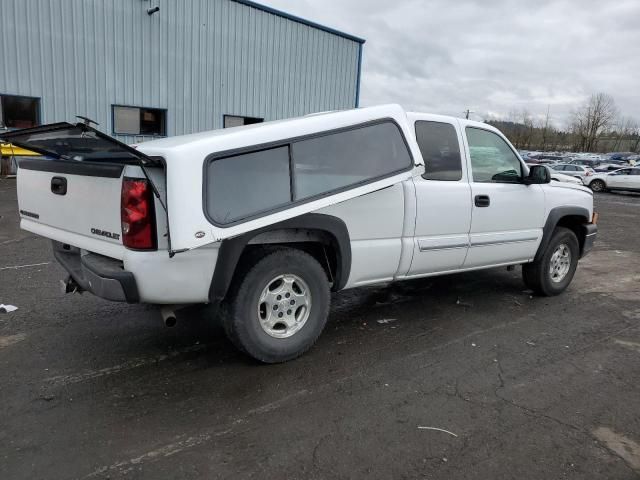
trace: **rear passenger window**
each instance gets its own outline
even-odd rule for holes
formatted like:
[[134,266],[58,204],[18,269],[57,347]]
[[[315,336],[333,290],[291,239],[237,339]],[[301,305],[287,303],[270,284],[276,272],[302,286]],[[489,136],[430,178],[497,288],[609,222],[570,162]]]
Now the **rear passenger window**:
[[283,146],[276,148],[222,158],[212,161],[209,165],[207,175],[208,185],[206,199],[208,213],[217,224],[228,224],[264,212],[283,206],[291,201],[289,166],[289,146]]
[[422,177],[429,180],[458,181],[462,179],[462,171],[459,144],[456,131],[453,125],[439,122],[429,121],[417,121],[415,125],[417,142],[419,146],[422,156],[425,162],[425,173]]
[[336,133],[332,133],[315,138],[294,142],[292,146],[292,154],[294,165],[295,200],[305,199],[394,174],[408,169],[413,164],[400,130],[394,123],[385,122]]

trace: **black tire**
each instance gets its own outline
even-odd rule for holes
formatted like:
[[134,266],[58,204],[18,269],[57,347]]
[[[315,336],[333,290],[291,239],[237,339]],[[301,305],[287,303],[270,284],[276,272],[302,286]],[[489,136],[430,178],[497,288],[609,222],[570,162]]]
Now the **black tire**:
[[[562,293],[568,286],[571,282],[576,270],[580,252],[578,240],[574,232],[567,228],[562,227],[558,227],[554,232],[550,241],[542,255],[539,259],[531,263],[526,264],[522,266],[523,275],[523,279],[526,285],[537,294],[545,296],[553,296]],[[553,277],[560,278],[551,272],[551,262],[555,252],[562,245],[567,246],[570,256],[568,270],[562,278],[556,281]]]
[[[279,363],[294,359],[307,351],[316,341],[325,326],[329,312],[330,300],[329,282],[324,269],[312,256],[300,250],[287,248],[264,251],[264,255],[249,268],[239,270],[240,277],[233,284],[222,309],[222,322],[228,337],[237,348],[257,360],[266,363]],[[283,275],[289,279],[297,277],[310,293],[311,304],[306,319],[295,333],[288,333],[285,321],[278,321],[269,334],[263,327],[259,316],[266,311],[265,302],[259,302],[265,288],[275,284],[271,281]],[[281,335],[292,335],[285,338],[276,338],[271,334],[278,334],[275,327],[284,328]],[[282,301],[273,305],[283,311],[289,307],[282,304],[285,300],[283,295]],[[296,310],[292,316],[296,318]]]
[[596,179],[591,182],[590,181],[589,187],[595,192],[602,192],[606,191],[606,185],[604,181],[599,179]]

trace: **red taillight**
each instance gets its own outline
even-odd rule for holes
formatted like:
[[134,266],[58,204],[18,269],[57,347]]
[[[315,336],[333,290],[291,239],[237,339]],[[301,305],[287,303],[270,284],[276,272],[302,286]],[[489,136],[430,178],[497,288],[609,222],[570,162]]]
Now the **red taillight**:
[[154,250],[157,248],[157,240],[155,224],[155,212],[153,194],[151,187],[146,179],[137,179],[124,177],[122,185],[121,204],[121,214],[122,236],[124,247],[135,249]]

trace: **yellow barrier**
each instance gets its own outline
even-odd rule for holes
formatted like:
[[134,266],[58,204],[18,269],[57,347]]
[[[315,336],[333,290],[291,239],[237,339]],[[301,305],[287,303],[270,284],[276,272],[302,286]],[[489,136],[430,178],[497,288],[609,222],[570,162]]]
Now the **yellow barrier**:
[[16,146],[12,146],[11,144],[4,143],[0,143],[0,156],[38,156],[39,154]]

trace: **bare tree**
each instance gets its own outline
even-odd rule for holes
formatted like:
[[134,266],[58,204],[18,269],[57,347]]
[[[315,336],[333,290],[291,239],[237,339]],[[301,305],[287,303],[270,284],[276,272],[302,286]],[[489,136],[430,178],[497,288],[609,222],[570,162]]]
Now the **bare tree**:
[[611,127],[617,115],[617,109],[614,101],[612,97],[604,93],[598,93],[592,95],[586,103],[573,113],[572,119],[571,130],[576,136],[576,145],[579,150],[586,151],[594,151],[596,150],[599,137],[602,133]]
[[542,132],[541,145],[542,151],[546,151],[547,143],[549,139],[550,117],[550,105],[548,105],[544,122],[542,125]]
[[640,126],[635,119],[634,119],[630,125],[629,136],[629,150],[636,153],[640,153]]

